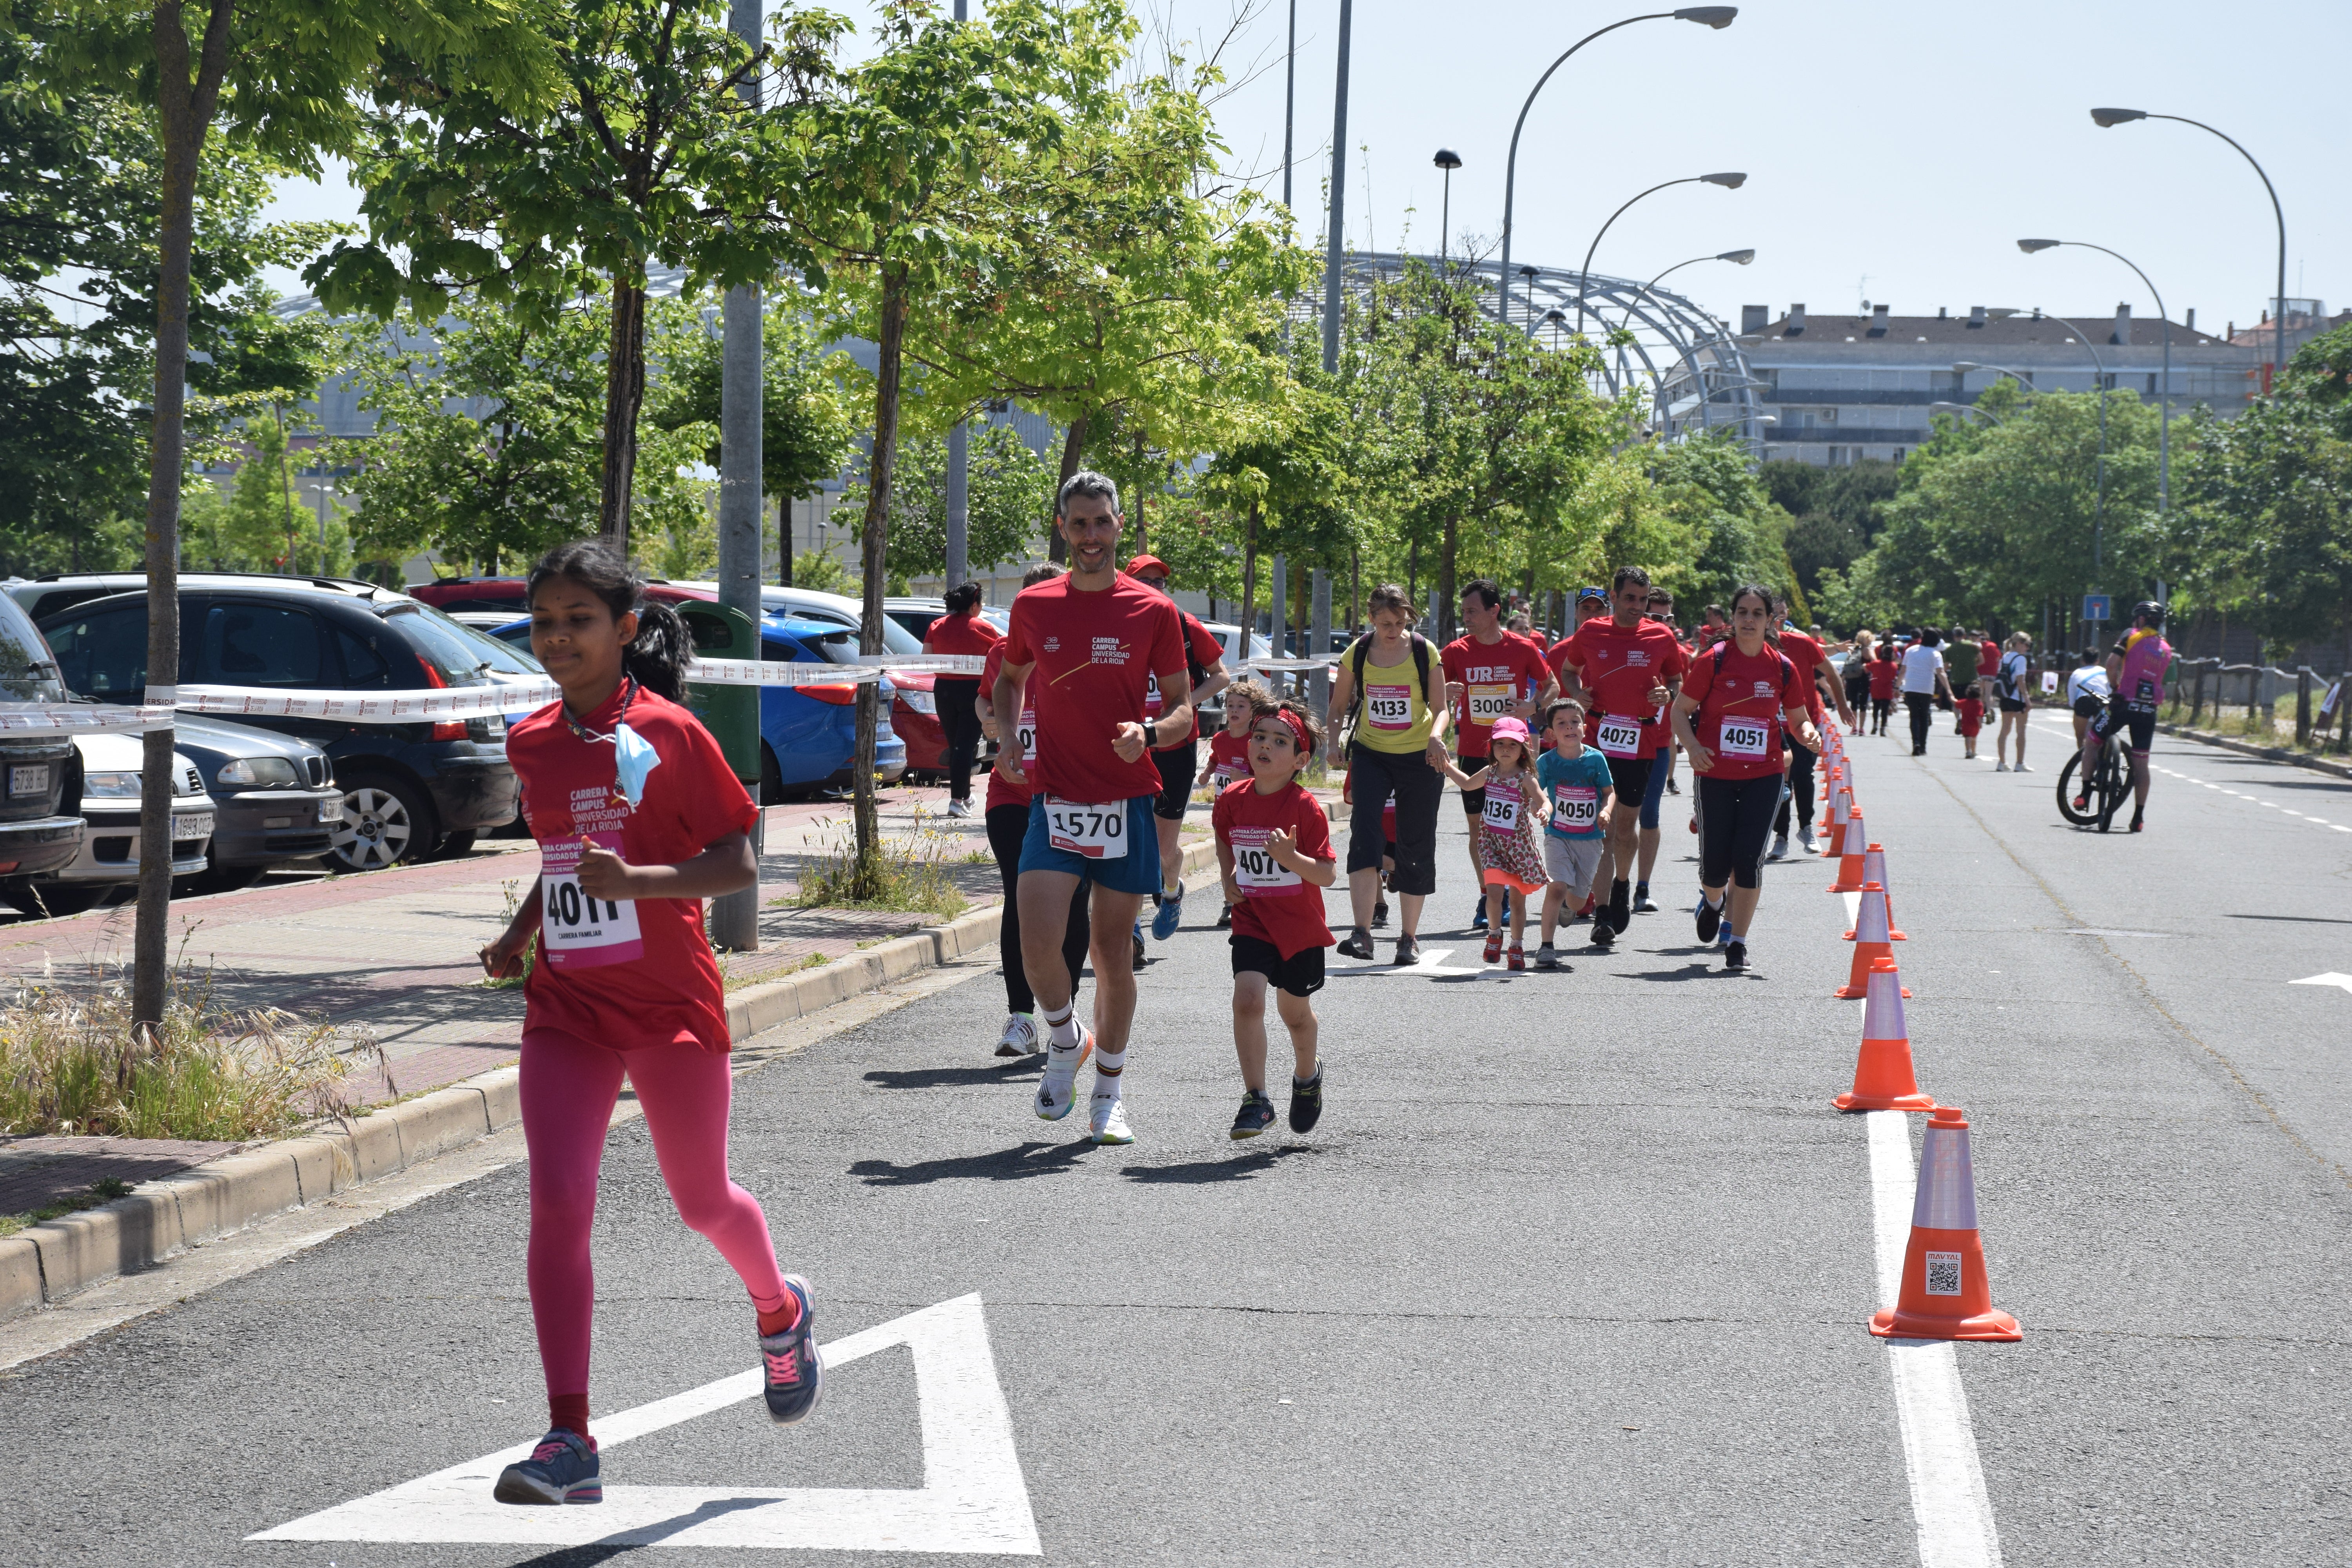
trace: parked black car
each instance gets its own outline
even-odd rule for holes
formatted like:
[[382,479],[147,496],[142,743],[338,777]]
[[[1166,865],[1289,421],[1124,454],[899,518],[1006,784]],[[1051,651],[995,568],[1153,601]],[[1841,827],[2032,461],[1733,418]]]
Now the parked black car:
[[[86,826],[79,814],[80,770],[77,750],[68,736],[61,734],[0,737],[0,889],[23,887],[29,875],[55,870],[71,862],[80,851]],[[0,709],[10,703],[59,703],[68,700],[48,651],[26,615],[13,601],[0,595]]]
[[[474,635],[416,600],[366,585],[286,578],[215,576],[182,587],[182,656],[177,683],[308,690],[401,690],[488,684],[487,659]],[[349,870],[371,869],[470,847],[478,832],[505,825],[517,816],[517,781],[506,756],[504,720],[486,717],[394,726],[241,715],[237,722],[309,741],[326,752],[342,796],[341,822],[333,829],[330,865]],[[42,623],[68,689],[105,701],[136,701],[146,688],[146,604],[142,591],[79,603]]]
[[297,737],[199,715],[182,714],[175,721],[174,747],[197,767],[216,809],[205,870],[174,892],[209,893],[247,887],[272,863],[325,856],[332,850],[334,831],[342,825],[343,795],[335,785],[331,762],[320,747]]

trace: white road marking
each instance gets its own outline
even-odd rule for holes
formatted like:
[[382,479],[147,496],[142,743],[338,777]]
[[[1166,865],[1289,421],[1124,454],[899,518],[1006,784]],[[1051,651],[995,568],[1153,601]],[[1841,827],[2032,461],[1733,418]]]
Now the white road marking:
[[[1953,1344],[1944,1341],[1891,1340],[1885,1342],[1896,1398],[1922,1568],[2000,1568],[2002,1557]],[[1905,1112],[1879,1111],[1867,1113],[1876,1262],[1881,1298],[1889,1307],[1896,1302],[1916,1180]]]
[[2352,976],[2332,971],[2313,976],[2288,982],[2288,984],[2308,985],[2334,985],[2352,994]]
[[[924,1462],[924,1485],[913,1489],[652,1486],[607,1486],[602,1506],[520,1507],[495,1502],[490,1491],[501,1468],[530,1455],[530,1441],[251,1536],[249,1540],[578,1546],[587,1545],[961,1552],[993,1555],[1043,1555],[1005,1403],[991,1355],[981,1298],[974,1293],[927,1308],[822,1347],[828,1376],[861,1357],[904,1343],[913,1352]],[[760,1396],[762,1374],[756,1369],[596,1421],[600,1454],[608,1456],[628,1441]],[[789,1440],[780,1438],[779,1465],[785,1464]]]
[[1414,964],[1406,966],[1372,963],[1329,970],[1326,979],[1353,976],[1442,975],[1502,976],[1509,973],[1500,966],[1448,966],[1442,962],[1454,950],[1423,948]]

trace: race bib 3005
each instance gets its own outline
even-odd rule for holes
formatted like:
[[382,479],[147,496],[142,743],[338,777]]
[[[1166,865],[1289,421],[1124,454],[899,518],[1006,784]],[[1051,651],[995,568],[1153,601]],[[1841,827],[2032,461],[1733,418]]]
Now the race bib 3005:
[[1602,716],[1597,727],[1596,742],[1598,749],[1607,755],[1631,758],[1641,754],[1642,725],[1638,720],[1613,716]]
[[1727,717],[1720,721],[1718,751],[1725,756],[1747,759],[1763,759],[1769,755],[1772,726],[1767,722],[1747,718]]
[[1498,720],[1510,714],[1515,705],[1515,687],[1506,684],[1475,684],[1467,689],[1467,716],[1471,722],[1483,725],[1491,725]]
[[[582,969],[635,961],[645,952],[635,901],[590,898],[580,887],[576,868],[582,851],[578,837],[546,844],[542,849],[542,951],[551,965],[564,969]],[[607,831],[588,836],[599,847],[618,852],[622,835]]]
[[1276,861],[1265,846],[1273,829],[1262,826],[1234,827],[1229,832],[1229,842],[1234,857],[1235,879],[1245,897],[1258,898],[1276,896],[1294,891],[1304,885],[1302,876]]
[[1123,859],[1129,852],[1127,841],[1127,806],[1125,802],[1094,805],[1066,801],[1050,795],[1045,797],[1045,811],[1051,847],[1094,860]]

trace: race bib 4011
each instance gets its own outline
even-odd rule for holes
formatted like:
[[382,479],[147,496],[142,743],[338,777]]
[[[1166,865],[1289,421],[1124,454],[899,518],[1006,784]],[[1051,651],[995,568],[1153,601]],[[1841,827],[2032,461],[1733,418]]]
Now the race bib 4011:
[[1128,855],[1126,802],[1094,805],[1068,801],[1048,795],[1045,805],[1051,847],[1094,860],[1122,859]]
[[[575,868],[583,852],[579,838],[573,837],[542,846],[542,952],[551,964],[562,969],[582,969],[635,961],[643,955],[644,946],[635,901],[591,898],[581,889]],[[589,835],[597,847],[618,852],[623,837],[615,831]]]

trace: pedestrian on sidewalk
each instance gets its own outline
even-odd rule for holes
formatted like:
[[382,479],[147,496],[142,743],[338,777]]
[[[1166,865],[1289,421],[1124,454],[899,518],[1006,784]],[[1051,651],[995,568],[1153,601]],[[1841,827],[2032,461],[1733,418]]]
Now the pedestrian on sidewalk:
[[507,742],[529,827],[541,847],[542,875],[503,933],[479,952],[486,973],[498,979],[521,973],[534,935],[540,947],[526,981],[519,1097],[530,1160],[529,1291],[549,1398],[551,1427],[529,1458],[503,1470],[493,1494],[502,1503],[601,1502],[601,1467],[587,1410],[594,1296],[589,1240],[607,1130],[625,1075],[637,1096],[667,1190],[687,1225],[709,1237],[741,1279],[755,1310],[768,1411],[782,1426],[803,1421],[816,1404],[821,1372],[807,1282],[781,1273],[761,1207],[728,1175],[730,1042],[720,976],[704,932],[702,900],[754,886],[758,872],[749,834],[758,814],[713,737],[683,705],[691,638],[667,605],[639,600],[644,580],[612,549],[593,540],[562,546],[541,561],[527,580],[533,651],[563,695],[516,724]]
[[2015,772],[2030,771],[2025,761],[2025,746],[2032,700],[2029,651],[2032,644],[2029,634],[2020,631],[2011,634],[1997,665],[1994,685],[1999,705],[2000,725],[1996,742],[1997,772],[2010,771],[2006,756],[2012,733],[2015,739]]
[[1925,755],[1934,710],[1939,698],[1948,707],[1952,701],[1951,688],[1939,647],[1940,635],[1934,628],[1923,628],[1916,642],[1902,657],[1902,690],[1909,716],[1913,756]]
[[[947,745],[950,794],[949,816],[962,819],[972,815],[971,796],[971,775],[982,734],[975,706],[981,687],[981,678],[941,674],[933,679],[936,711]],[[968,582],[948,589],[944,600],[948,613],[930,623],[924,642],[925,654],[940,656],[985,656],[1002,642],[1003,635],[980,615],[983,591],[978,582]]]

